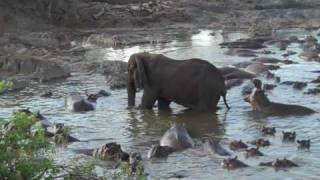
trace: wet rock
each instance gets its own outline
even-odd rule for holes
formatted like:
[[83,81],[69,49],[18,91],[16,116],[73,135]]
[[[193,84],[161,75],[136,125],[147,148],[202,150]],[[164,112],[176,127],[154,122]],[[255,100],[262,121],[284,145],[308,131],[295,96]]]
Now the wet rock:
[[32,79],[35,79],[41,81],[41,82],[46,81],[57,79],[65,78],[70,76],[70,69],[66,66],[61,63],[50,61],[39,59],[34,57],[26,56],[12,56],[8,57],[4,56],[0,56],[0,75],[9,76],[13,76],[18,74],[22,74]]
[[284,57],[292,56],[293,55],[297,54],[297,52],[291,51],[287,51],[287,53],[281,55]]
[[306,87],[307,85],[307,83],[306,82],[292,81],[285,81],[280,84],[288,85],[292,85],[294,89],[296,89],[300,90]]
[[309,139],[307,140],[297,140],[299,150],[300,149],[310,149],[311,140]]
[[11,87],[6,91],[9,92],[16,92],[24,89],[28,86],[30,82],[27,78],[19,76],[12,76],[8,78],[6,78],[7,81],[12,82],[12,87]]
[[315,95],[319,95],[320,93],[320,87],[318,88],[308,89],[308,91],[303,94]]
[[263,126],[262,131],[263,134],[266,135],[274,135],[276,132],[276,128],[274,127],[267,127]]
[[243,49],[235,48],[231,48],[233,49],[229,49],[226,53],[228,55],[234,56],[245,57],[255,57],[257,56],[255,51],[248,49]]
[[268,66],[265,65],[261,63],[253,63],[249,65],[248,65],[244,70],[250,73],[257,75],[259,75],[269,72]]
[[279,50],[283,51],[286,50],[290,43],[289,42],[285,40],[281,40],[281,41],[276,42],[275,46],[279,48]]
[[250,148],[245,150],[246,152],[246,156],[245,154],[246,158],[247,158],[255,156],[264,156],[264,154],[263,153],[259,151],[259,147],[255,148]]
[[282,131],[283,137],[283,141],[287,141],[294,142],[296,137],[296,132],[286,132]]
[[263,86],[263,90],[268,91],[268,90],[272,90],[276,87],[278,86],[274,84],[264,84]]
[[223,48],[227,48],[231,49],[233,48],[250,49],[260,49],[265,48],[265,47],[261,41],[256,39],[242,39],[232,42],[225,42],[220,44],[221,47]]
[[261,147],[269,146],[270,145],[270,141],[268,140],[266,140],[261,138],[250,142],[249,143],[256,146]]
[[104,90],[100,90],[97,94],[98,97],[106,97],[111,95],[112,94]]
[[118,61],[108,61],[101,65],[102,66],[103,74],[107,75],[106,76],[107,81],[107,85],[109,85],[111,89],[117,89],[126,88],[127,80],[127,64],[126,62]]
[[291,60],[285,60],[281,61],[283,64],[297,64],[297,63]]
[[245,143],[240,140],[241,141],[232,141],[229,146],[231,150],[236,150],[245,149],[249,147],[245,144]]
[[300,57],[305,60],[308,61],[316,61],[320,62],[320,55],[319,57],[320,51],[316,49],[309,49],[307,50],[306,50],[299,54],[299,58]]
[[320,83],[320,77],[319,75],[316,79],[311,81],[313,83]]
[[47,91],[49,92],[46,92],[39,97],[49,98],[53,96],[53,93],[51,91]]
[[290,36],[288,39],[289,42],[292,43],[299,43],[300,42],[298,37],[296,36]]
[[238,68],[230,67],[222,67],[217,69],[219,69],[219,70],[222,74],[224,76],[231,73],[240,70]]
[[276,70],[280,69],[280,66],[278,65],[267,65],[268,70]]
[[147,154],[148,159],[157,158],[162,158],[167,157],[167,156],[175,151],[173,148],[166,146],[161,146],[158,144],[154,145],[153,145],[151,149],[148,152],[148,156]]
[[243,82],[243,80],[241,79],[229,79],[225,81],[225,84],[227,89],[231,89],[233,87],[240,86]]
[[274,169],[289,168],[294,167],[298,167],[298,165],[291,161],[284,158],[283,160],[276,159],[275,161],[267,162],[262,162],[258,165],[263,166],[268,166],[276,168]]
[[242,70],[238,69],[240,70],[235,71],[224,76],[226,80],[227,78],[227,80],[234,79],[252,79],[256,77],[256,75],[252,73]]
[[248,167],[249,166],[237,159],[237,156],[233,158],[228,158],[223,160],[222,164],[222,168],[223,167],[227,169],[232,170],[240,168]]
[[256,58],[252,59],[252,61],[260,63],[268,63],[272,64],[281,62],[281,60],[275,58],[263,57],[258,57],[260,58]]
[[233,65],[234,67],[239,68],[245,68],[253,63],[251,62],[242,62],[234,64]]

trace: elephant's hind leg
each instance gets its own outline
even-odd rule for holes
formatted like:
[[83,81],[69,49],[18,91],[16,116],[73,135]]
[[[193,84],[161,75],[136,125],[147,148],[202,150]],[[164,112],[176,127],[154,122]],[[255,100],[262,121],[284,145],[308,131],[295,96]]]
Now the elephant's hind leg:
[[155,104],[155,102],[157,99],[157,94],[152,91],[148,89],[145,89],[142,97],[141,107],[147,109],[152,109],[154,104]]
[[158,108],[161,109],[168,109],[171,107],[169,107],[171,102],[167,100],[164,98],[159,98],[157,99],[158,103]]

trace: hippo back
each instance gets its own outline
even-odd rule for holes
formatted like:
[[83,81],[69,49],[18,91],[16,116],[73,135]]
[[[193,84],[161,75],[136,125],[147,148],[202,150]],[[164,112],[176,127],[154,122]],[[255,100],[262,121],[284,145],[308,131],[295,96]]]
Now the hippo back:
[[87,111],[94,110],[95,108],[95,107],[94,103],[91,103],[84,99],[81,95],[77,94],[72,94],[68,96],[65,101],[66,108],[67,110],[76,112]]
[[160,146],[167,146],[177,150],[180,150],[188,148],[192,148],[194,145],[194,143],[192,139],[189,135],[186,129],[180,124],[176,124],[168,130],[166,132],[163,136],[160,141]]

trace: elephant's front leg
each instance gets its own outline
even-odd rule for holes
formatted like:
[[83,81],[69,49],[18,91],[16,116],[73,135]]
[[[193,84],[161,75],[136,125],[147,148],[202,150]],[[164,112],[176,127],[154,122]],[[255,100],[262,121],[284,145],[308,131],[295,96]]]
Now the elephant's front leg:
[[170,101],[165,99],[166,98],[159,98],[157,99],[158,103],[158,109],[169,109]]
[[141,108],[148,109],[152,109],[154,104],[157,99],[157,93],[151,89],[147,88],[146,89],[145,87],[144,92],[142,97]]

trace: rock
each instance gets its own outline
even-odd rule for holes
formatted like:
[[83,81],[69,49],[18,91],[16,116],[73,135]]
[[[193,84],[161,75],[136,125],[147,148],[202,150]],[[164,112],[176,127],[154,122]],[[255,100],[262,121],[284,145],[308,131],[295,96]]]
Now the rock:
[[247,49],[231,48],[233,49],[229,49],[226,53],[228,55],[234,56],[245,57],[255,57],[257,56],[255,51],[254,51]]
[[281,60],[275,58],[263,57],[258,57],[260,58],[256,58],[252,59],[252,61],[262,63],[268,63],[272,64],[281,62]]
[[320,88],[313,88],[315,89],[310,89],[306,92],[303,94],[315,95],[319,95],[320,93]]
[[264,84],[263,86],[263,90],[265,90],[265,91],[274,89],[274,88],[278,86],[274,84]]
[[51,91],[47,91],[49,92],[46,92],[39,97],[49,98],[53,96],[53,93]]
[[285,60],[281,61],[283,64],[297,64],[297,63],[291,60]]
[[256,39],[242,39],[232,42],[225,42],[220,44],[220,45],[222,48],[226,48],[226,47],[230,49],[234,48],[251,49],[260,49],[265,48],[265,47],[262,42]]
[[290,85],[293,85],[293,88],[296,89],[300,90],[306,87],[307,85],[307,83],[306,82],[292,81],[285,81],[280,84]]
[[275,46],[279,48],[281,51],[286,50],[288,46],[290,43],[288,41],[282,40],[277,42],[276,42]]
[[126,88],[127,84],[127,74],[123,74],[117,73],[119,74],[112,74],[114,75],[107,76],[107,85],[111,86],[110,87],[110,89],[119,89]]
[[287,53],[281,55],[284,57],[286,57],[297,54],[297,52],[291,51],[287,51]]
[[37,58],[29,56],[1,56],[0,59],[0,75],[7,76],[13,76],[18,74],[23,75],[32,79],[38,80],[42,82],[57,79],[65,78],[70,76],[70,69],[66,66],[61,63],[56,62],[52,61],[44,60]]
[[225,81],[226,87],[227,89],[231,89],[233,87],[240,86],[243,82],[243,80],[241,79],[229,79]]
[[311,81],[313,83],[320,83],[320,77],[319,75],[316,79]]
[[253,74],[258,75],[259,75],[269,72],[269,70],[267,66],[261,63],[253,63],[251,64],[244,69],[246,71]]
[[320,62],[320,55],[319,57],[320,51],[316,49],[312,49],[314,50],[307,50],[303,51],[300,55],[299,53],[299,57],[300,57],[305,60],[310,61],[316,61]]

